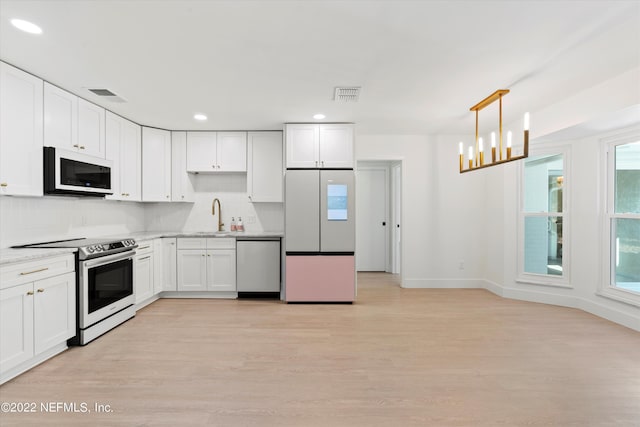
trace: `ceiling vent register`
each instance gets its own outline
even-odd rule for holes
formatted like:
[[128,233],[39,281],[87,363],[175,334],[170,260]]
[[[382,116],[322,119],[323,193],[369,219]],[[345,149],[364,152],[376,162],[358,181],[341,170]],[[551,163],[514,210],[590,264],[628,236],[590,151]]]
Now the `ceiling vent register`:
[[361,87],[336,87],[335,90],[334,100],[337,102],[357,102],[359,98],[360,92]]
[[125,99],[119,96],[111,91],[107,89],[91,88],[87,88],[87,90],[98,96],[103,98],[106,100],[113,102],[119,103],[123,103],[127,102]]

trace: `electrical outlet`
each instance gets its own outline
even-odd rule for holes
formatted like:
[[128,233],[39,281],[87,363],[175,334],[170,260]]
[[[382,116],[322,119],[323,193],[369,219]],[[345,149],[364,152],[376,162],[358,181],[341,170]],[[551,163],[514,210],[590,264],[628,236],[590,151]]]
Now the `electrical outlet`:
[[464,261],[462,260],[460,261],[459,262],[459,270],[464,270],[465,266],[464,265]]
[[254,216],[247,216],[246,219],[245,223],[248,224],[254,224],[256,221],[256,217]]

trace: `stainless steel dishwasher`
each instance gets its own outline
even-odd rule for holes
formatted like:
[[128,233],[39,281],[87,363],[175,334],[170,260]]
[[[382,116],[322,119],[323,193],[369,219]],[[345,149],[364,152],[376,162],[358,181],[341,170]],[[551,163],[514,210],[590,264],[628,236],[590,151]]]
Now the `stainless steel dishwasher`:
[[280,281],[281,259],[280,238],[237,238],[236,248],[237,260],[237,275],[236,280],[238,293],[248,292],[257,293],[280,293]]

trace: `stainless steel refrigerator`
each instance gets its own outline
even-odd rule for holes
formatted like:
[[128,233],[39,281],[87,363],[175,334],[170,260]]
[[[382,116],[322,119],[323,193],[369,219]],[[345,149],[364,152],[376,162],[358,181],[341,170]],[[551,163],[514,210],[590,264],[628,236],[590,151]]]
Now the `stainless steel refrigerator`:
[[353,170],[323,170],[313,169],[305,170],[291,169],[286,171],[285,180],[285,248],[286,252],[285,271],[285,300],[289,302],[352,302],[355,298],[355,176]]

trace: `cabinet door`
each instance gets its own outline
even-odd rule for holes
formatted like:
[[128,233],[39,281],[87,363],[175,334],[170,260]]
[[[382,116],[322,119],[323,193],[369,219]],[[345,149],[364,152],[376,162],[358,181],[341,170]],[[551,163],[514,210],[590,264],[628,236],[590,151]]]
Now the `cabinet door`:
[[31,75],[0,61],[0,194],[43,196],[43,81]]
[[153,294],[156,295],[160,293],[163,289],[164,278],[163,275],[164,271],[163,260],[164,260],[163,251],[162,239],[154,239],[153,244],[154,272],[152,289],[153,287]]
[[34,356],[34,352],[34,303],[33,282],[5,289],[0,291],[0,369],[5,372]]
[[39,281],[34,282],[35,297],[34,302],[34,311],[35,355],[64,342],[76,334],[76,297],[75,272],[62,275]]
[[193,202],[193,196],[194,190],[191,180],[191,176],[187,171],[187,141],[186,132],[172,132],[172,201],[178,201]]
[[227,249],[225,250],[207,250],[207,290],[212,291],[236,291],[236,263],[235,250]]
[[162,291],[177,291],[177,247],[175,238],[163,238],[162,241]]
[[320,125],[320,166],[326,168],[353,168],[353,152],[354,148],[353,141],[353,125],[349,124],[328,124],[324,125]]
[[190,172],[213,172],[217,170],[216,147],[217,136],[216,132],[187,132],[187,170]]
[[143,127],[142,140],[142,201],[171,201],[171,132],[158,129]]
[[251,202],[283,202],[283,175],[282,132],[249,132],[247,148],[248,154],[247,187],[248,197]]
[[123,119],[120,156],[120,180],[122,193],[124,194],[124,200],[135,201],[141,201],[142,185],[141,167],[142,165],[141,154],[142,156],[141,126],[127,120]]
[[73,150],[79,150],[78,137],[78,98],[74,95],[45,82],[44,85],[44,145],[57,147],[62,149]]
[[217,166],[216,171],[227,172],[247,172],[247,132],[217,132]]
[[315,124],[291,124],[286,126],[286,168],[315,168],[319,167],[319,125]]
[[177,253],[177,287],[178,291],[203,291],[207,290],[207,263],[206,250],[179,250]]
[[78,147],[82,153],[98,157],[105,158],[105,109],[82,99],[78,99]]
[[110,112],[106,112],[105,123],[105,158],[112,161],[111,176],[111,187],[114,194],[106,196],[107,199],[114,200],[126,200],[125,191],[121,184],[122,176],[125,171],[121,164],[122,158],[122,144],[124,119]]
[[145,254],[147,255],[137,256],[135,260],[135,276],[134,280],[135,292],[135,303],[137,304],[153,296],[153,275],[154,271],[153,260],[153,254]]

